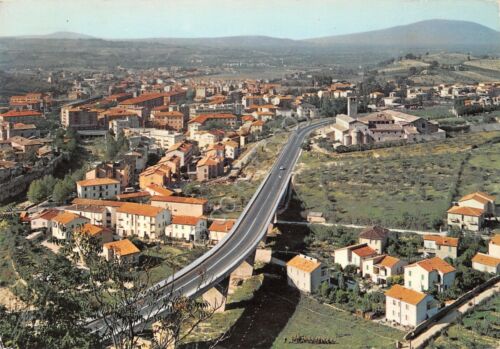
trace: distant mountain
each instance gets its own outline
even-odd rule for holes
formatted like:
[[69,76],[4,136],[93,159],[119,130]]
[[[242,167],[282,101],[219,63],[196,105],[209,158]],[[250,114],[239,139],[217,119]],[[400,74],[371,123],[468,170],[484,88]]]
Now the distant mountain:
[[445,20],[428,20],[406,25],[393,27],[391,28],[367,32],[336,36],[309,39],[304,41],[315,45],[326,46],[346,45],[351,46],[384,46],[399,47],[434,48],[438,47],[443,48],[462,46],[469,46],[473,47],[478,46],[500,46],[500,32],[476,23],[463,21]]
[[96,39],[95,37],[79,33],[63,31],[59,31],[61,32],[55,32],[50,34],[40,35],[35,35],[19,36],[15,38],[28,39],[68,39],[72,40],[83,39]]

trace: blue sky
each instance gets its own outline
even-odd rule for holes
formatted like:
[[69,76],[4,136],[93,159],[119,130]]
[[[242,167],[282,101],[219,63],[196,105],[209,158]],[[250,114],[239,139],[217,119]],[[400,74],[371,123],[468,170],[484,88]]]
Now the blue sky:
[[0,0],[0,36],[44,34],[60,31],[72,31],[105,38],[186,37],[210,37],[240,35],[264,35],[297,39],[352,33],[384,28],[433,18],[474,21],[500,31],[500,0],[243,0],[47,0]]

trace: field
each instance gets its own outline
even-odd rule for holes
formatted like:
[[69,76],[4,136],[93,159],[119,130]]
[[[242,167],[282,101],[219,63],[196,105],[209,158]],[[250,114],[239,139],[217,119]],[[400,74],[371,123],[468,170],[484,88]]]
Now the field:
[[461,323],[452,325],[447,331],[439,337],[429,346],[430,348],[451,349],[466,349],[470,348],[485,349],[498,347],[500,339],[500,295],[496,297],[484,304],[462,319]]
[[489,112],[480,113],[473,115],[469,115],[458,118],[450,112],[453,107],[450,103],[449,105],[440,105],[427,107],[423,108],[425,109],[408,111],[408,113],[414,115],[419,116],[428,120],[434,120],[438,122],[440,126],[464,125],[467,124],[479,124],[491,122],[492,118],[496,117],[500,117],[500,110]]
[[406,72],[412,67],[419,68],[426,68],[430,65],[429,64],[425,62],[417,60],[406,59],[401,61],[397,61],[389,65],[385,68],[379,70],[380,73],[391,74],[401,73]]
[[460,195],[473,190],[483,189],[497,195],[500,184],[496,162],[500,160],[498,153],[499,144],[484,144],[494,138],[500,136],[500,132],[490,132],[463,135],[441,141],[344,154],[322,154],[314,152],[303,153],[295,178],[295,189],[303,205],[303,217],[309,211],[322,211],[330,222],[349,224],[381,224],[388,227],[424,230],[436,229],[442,224],[445,213],[452,201]]
[[480,59],[478,60],[474,60],[467,62],[464,63],[465,65],[483,69],[491,70],[500,71],[500,59]]

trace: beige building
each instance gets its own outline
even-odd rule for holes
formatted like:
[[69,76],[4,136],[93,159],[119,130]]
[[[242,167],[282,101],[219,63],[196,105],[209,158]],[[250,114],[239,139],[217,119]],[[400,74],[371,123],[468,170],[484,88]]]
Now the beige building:
[[500,258],[500,234],[495,234],[491,239],[488,246],[488,254],[493,257]]
[[394,285],[385,293],[386,299],[386,320],[405,326],[415,327],[438,312],[438,307],[437,303],[432,296],[398,285]]
[[472,268],[479,271],[494,274],[500,274],[500,259],[490,255],[482,253],[477,253],[472,259]]
[[137,236],[143,239],[156,240],[162,240],[165,236],[166,227],[171,223],[171,213],[166,209],[149,205],[126,202],[116,210],[117,220],[117,234],[122,237]]
[[157,207],[168,209],[173,215],[188,216],[192,216],[197,217],[201,216],[208,211],[208,200],[204,199],[188,197],[170,196],[153,196],[151,199],[151,205]]
[[495,197],[482,192],[475,192],[460,198],[456,205],[450,208],[447,212],[448,213],[447,220],[448,226],[471,231],[478,231],[482,229],[484,225],[485,218],[490,217],[496,217],[496,210]]
[[79,198],[98,199],[111,199],[116,197],[120,192],[120,183],[118,180],[109,178],[97,178],[95,179],[90,179],[79,181],[77,183],[77,193]]
[[216,220],[214,221],[213,221],[209,228],[209,239],[210,243],[215,244],[222,240],[232,228],[233,227],[235,222],[231,220]]
[[90,224],[101,226],[109,226],[106,221],[107,217],[106,208],[102,206],[88,205],[71,205],[64,210],[71,212],[86,218],[89,219]]
[[458,249],[459,239],[457,238],[448,237],[432,234],[424,235],[423,239],[424,243],[424,251],[427,255],[436,256],[442,259],[448,257],[453,259],[457,258],[458,254]]
[[317,259],[300,254],[288,261],[286,266],[287,270],[287,277],[288,285],[296,288],[305,293],[314,293],[324,281],[329,282],[329,276],[327,271],[327,267],[322,265]]
[[[90,219],[92,224],[92,220],[94,220],[93,224],[100,225],[111,228],[115,228],[117,220],[116,219],[116,210],[120,207],[126,203],[124,202],[108,200],[100,200],[79,198],[75,198],[72,202],[74,206],[70,206],[71,212],[77,213]],[[105,218],[101,218],[100,214],[92,211],[98,211],[97,208],[104,209],[105,214]],[[96,209],[91,208],[87,209],[88,206],[92,207],[96,207]]]
[[389,230],[378,226],[372,226],[362,231],[359,235],[359,243],[361,244],[365,243],[380,254],[384,252],[387,245],[389,234]]
[[53,217],[51,223],[52,231],[52,235],[55,239],[62,240],[66,240],[70,238],[75,230],[81,227],[89,221],[89,220],[76,214],[69,212],[60,212],[57,216]]
[[421,292],[423,291],[427,291],[435,287],[437,288],[438,292],[443,292],[451,287],[455,279],[455,275],[456,271],[454,267],[438,257],[433,257],[435,258],[426,259],[404,267],[404,275],[405,287]]
[[85,235],[91,237],[95,239],[102,245],[113,241],[113,233],[111,229],[99,226],[93,224],[87,223],[82,226],[75,229],[75,233]]
[[380,255],[373,257],[369,258],[364,261],[362,275],[366,278],[370,278],[374,283],[383,285],[387,284],[387,280],[388,278],[396,275],[400,275],[404,273],[404,268],[408,263],[405,261],[398,258],[386,255]]
[[135,264],[139,261],[140,254],[140,250],[128,239],[124,239],[122,240],[105,243],[103,246],[103,254],[104,258],[108,261],[112,260],[113,258],[117,258],[120,262],[124,263]]
[[335,250],[334,253],[335,263],[339,264],[344,268],[349,265],[353,265],[357,267],[361,270],[364,270],[363,263],[366,260],[379,254],[376,251],[370,247],[369,247],[367,243],[358,244],[349,246]]
[[495,197],[490,195],[483,192],[474,192],[463,197],[458,200],[458,206],[463,207],[469,207],[483,210],[484,213],[489,216],[495,216],[496,212]]
[[62,212],[56,209],[47,209],[49,210],[44,210],[36,214],[31,217],[30,221],[31,231],[40,230],[50,231],[52,226],[52,219],[61,213]]
[[188,241],[197,241],[201,239],[203,235],[207,230],[207,222],[206,218],[202,217],[184,216],[178,216],[174,215],[172,218],[171,224],[167,227],[166,232],[167,237],[178,239],[182,239]]

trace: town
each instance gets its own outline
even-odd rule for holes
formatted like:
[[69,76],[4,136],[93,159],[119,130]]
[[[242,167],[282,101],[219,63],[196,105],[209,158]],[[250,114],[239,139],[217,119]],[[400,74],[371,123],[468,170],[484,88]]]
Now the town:
[[[354,69],[289,67],[280,77],[255,74],[250,78],[233,72],[250,67],[243,63],[191,64],[139,68],[123,66],[78,69],[38,67],[34,61],[31,71],[12,67],[4,70],[19,87],[0,90],[0,215],[0,348],[80,348],[176,348],[180,347],[257,348],[331,347],[424,348],[495,347],[500,339],[498,310],[500,286],[500,209],[497,201],[500,185],[500,58],[453,52],[455,62],[446,62],[450,53],[409,51],[368,66],[360,73]],[[443,72],[456,75],[453,82],[438,78]],[[20,81],[25,74],[37,84]],[[30,311],[32,319],[19,317]]]

